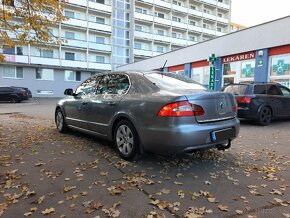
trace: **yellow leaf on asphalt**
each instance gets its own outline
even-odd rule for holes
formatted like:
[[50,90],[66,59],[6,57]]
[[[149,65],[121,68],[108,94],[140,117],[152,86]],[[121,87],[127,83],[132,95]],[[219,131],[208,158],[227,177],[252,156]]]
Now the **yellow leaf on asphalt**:
[[290,218],[290,213],[286,214],[287,213],[282,213],[283,216],[287,218]]
[[244,212],[240,210],[236,210],[236,212],[238,215],[242,215],[243,213]]
[[51,208],[48,208],[44,210],[41,212],[43,215],[47,215],[52,213],[56,211],[55,210],[52,206]]
[[229,211],[229,210],[228,206],[220,205],[218,205],[218,209],[222,211],[226,211],[225,212]]
[[32,215],[32,213],[30,212],[28,212],[23,214],[25,215],[23,216],[27,217]]
[[211,203],[212,203],[216,202],[216,198],[207,198],[207,200]]

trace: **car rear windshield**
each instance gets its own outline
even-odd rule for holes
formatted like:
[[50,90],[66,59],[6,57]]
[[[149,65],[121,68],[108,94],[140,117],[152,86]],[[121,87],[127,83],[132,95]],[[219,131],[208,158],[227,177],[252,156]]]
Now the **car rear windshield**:
[[183,76],[173,73],[168,73],[164,74],[158,73],[147,73],[149,74],[145,74],[145,77],[151,81],[154,84],[160,88],[171,91],[174,90],[208,90],[200,84],[191,79],[187,77]]
[[246,94],[246,90],[248,86],[246,85],[230,85],[224,88],[224,92],[233,93],[231,94],[238,95],[242,95]]

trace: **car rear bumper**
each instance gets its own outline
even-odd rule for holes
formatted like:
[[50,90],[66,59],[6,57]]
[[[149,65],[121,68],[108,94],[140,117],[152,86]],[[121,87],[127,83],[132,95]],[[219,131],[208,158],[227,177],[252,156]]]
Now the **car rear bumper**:
[[[190,124],[167,127],[158,127],[154,126],[150,127],[139,127],[140,129],[139,134],[141,142],[145,150],[161,153],[179,153],[189,151],[212,148],[222,144],[227,144],[229,140],[231,140],[238,136],[239,132],[240,124],[239,119],[235,118],[233,119],[219,122],[200,124],[196,123],[194,124]],[[232,128],[235,134],[229,138],[224,138],[221,140],[213,141],[212,133],[216,131],[230,129]]]

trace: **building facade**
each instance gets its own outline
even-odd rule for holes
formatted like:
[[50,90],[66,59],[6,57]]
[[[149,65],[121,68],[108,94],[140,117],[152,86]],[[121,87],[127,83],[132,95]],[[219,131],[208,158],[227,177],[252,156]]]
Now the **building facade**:
[[76,88],[81,82],[93,73],[116,69],[117,66],[141,60],[213,38],[224,35],[229,32],[231,0],[135,0],[68,0],[63,14],[69,19],[61,24],[50,28],[50,33],[65,40],[62,45],[38,46],[17,46],[13,48],[3,48],[3,53],[6,57],[6,62],[0,64],[0,85],[24,86],[30,88],[34,96],[56,97],[63,96],[64,88]]
[[232,83],[265,82],[278,82],[290,88],[290,25],[290,16],[239,31],[228,34],[224,36],[203,42],[161,55],[138,62],[121,66],[117,69],[122,70],[149,70],[161,68],[166,61],[165,72],[177,73],[185,75],[204,85],[209,85],[210,77],[210,68],[208,59],[213,53],[217,58],[215,66],[216,70],[215,81],[215,89],[219,91],[222,86]]

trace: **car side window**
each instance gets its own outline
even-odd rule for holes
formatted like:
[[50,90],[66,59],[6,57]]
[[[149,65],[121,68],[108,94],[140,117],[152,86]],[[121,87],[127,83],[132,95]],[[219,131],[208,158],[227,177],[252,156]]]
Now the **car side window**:
[[81,97],[85,97],[95,95],[96,93],[96,88],[98,83],[100,79],[100,76],[96,75],[95,75],[86,80],[77,88],[76,92],[77,96]]
[[278,85],[268,85],[267,88],[267,94],[270,95],[282,95],[282,94],[277,86]]
[[128,90],[129,86],[129,80],[127,76],[119,74],[113,74],[109,75],[105,75],[100,81],[97,88],[96,93],[99,94],[123,94]]
[[284,87],[280,87],[280,89],[284,97],[285,96],[290,97],[290,90]]
[[255,85],[254,88],[254,94],[266,94],[266,86],[264,85]]

